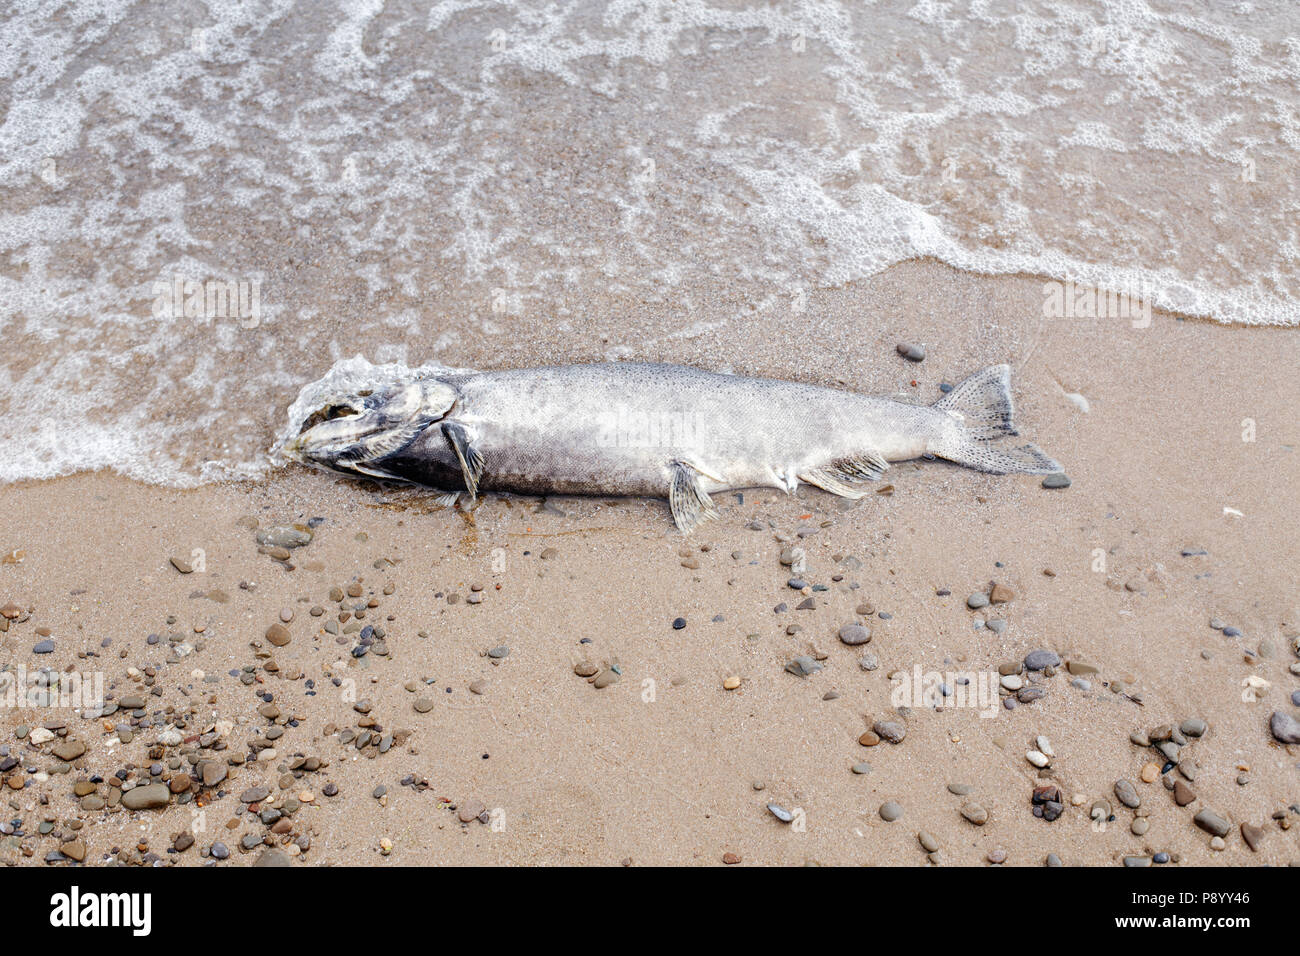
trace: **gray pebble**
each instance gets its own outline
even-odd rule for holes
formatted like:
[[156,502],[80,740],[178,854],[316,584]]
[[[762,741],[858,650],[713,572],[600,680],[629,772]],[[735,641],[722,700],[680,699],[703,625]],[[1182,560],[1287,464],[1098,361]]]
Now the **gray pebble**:
[[1042,482],[1042,487],[1048,489],[1061,489],[1070,487],[1071,483],[1070,478],[1063,473],[1047,475]]
[[1219,837],[1224,837],[1231,831],[1231,823],[1213,811],[1207,808],[1197,813],[1193,819],[1196,825],[1207,832]]
[[1274,737],[1280,742],[1287,744],[1300,744],[1300,722],[1295,717],[1280,711],[1275,711],[1270,717],[1270,730]]
[[1061,662],[1059,655],[1052,651],[1044,649],[1036,649],[1025,656],[1024,661],[1025,668],[1032,671],[1040,671],[1049,666],[1054,667],[1059,667]]
[[858,624],[849,624],[841,627],[838,633],[839,639],[845,644],[851,646],[861,645],[870,641],[872,636],[869,628]]
[[774,803],[769,803],[767,806],[768,811],[779,820],[785,823],[790,823],[793,819],[793,814],[782,807]]
[[806,677],[823,669],[822,664],[810,656],[806,655],[801,655],[796,657],[785,666],[785,670],[790,673],[800,677]]
[[878,721],[873,724],[872,729],[878,736],[892,744],[897,744],[902,742],[906,735],[906,727],[899,721]]
[[1124,779],[1120,779],[1115,782],[1114,787],[1114,792],[1119,801],[1127,807],[1135,809],[1139,807],[1141,802],[1135,786],[1131,781]]
[[888,801],[879,807],[879,813],[882,819],[888,822],[893,822],[899,819],[903,816],[903,807],[895,801]]

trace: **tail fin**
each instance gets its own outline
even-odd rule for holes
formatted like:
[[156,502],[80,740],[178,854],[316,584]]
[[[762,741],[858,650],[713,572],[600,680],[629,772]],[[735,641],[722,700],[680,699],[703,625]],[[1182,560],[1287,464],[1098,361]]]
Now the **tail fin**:
[[933,450],[940,457],[982,471],[997,474],[1015,473],[1048,474],[1063,471],[1063,467],[1032,444],[1013,446],[1008,443],[989,444],[990,440],[1017,435],[1014,425],[1014,407],[1010,391],[1010,370],[1008,365],[1002,364],[987,368],[969,377],[937,401],[932,407],[946,412],[956,420],[958,428],[946,433]]

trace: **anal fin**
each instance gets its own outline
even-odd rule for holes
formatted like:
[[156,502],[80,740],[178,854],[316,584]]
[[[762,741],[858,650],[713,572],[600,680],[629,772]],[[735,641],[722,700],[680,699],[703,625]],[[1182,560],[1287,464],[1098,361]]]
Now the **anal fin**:
[[[838,459],[832,462],[828,470],[834,476],[847,482],[873,481],[878,480],[889,467],[889,463],[879,454],[872,452],[868,452],[857,455]],[[803,479],[810,483],[817,484],[809,479]]]
[[442,432],[456,456],[462,470],[462,474],[466,489],[471,499],[477,496],[477,489],[484,465],[483,457],[474,445],[467,429],[455,422],[444,422],[441,427]]
[[688,463],[681,461],[674,461],[671,466],[672,478],[669,494],[669,502],[675,523],[684,534],[690,533],[701,521],[717,517],[717,510],[712,500],[700,483],[700,473]]

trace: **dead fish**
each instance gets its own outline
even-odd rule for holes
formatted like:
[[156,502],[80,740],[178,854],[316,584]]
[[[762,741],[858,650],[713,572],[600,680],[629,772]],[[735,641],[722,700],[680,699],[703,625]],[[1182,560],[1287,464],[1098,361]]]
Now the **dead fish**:
[[718,513],[710,495],[735,488],[772,487],[793,493],[801,482],[847,498],[861,498],[894,461],[933,456],[990,473],[1050,474],[1063,468],[1033,445],[1000,440],[1016,435],[1007,364],[978,371],[928,407],[798,382],[721,374],[669,364],[613,363],[499,371],[445,370],[369,390],[316,395],[315,412],[296,423],[283,449],[290,457],[344,474],[419,483],[441,490],[450,504],[462,493],[580,494],[667,497],[675,523],[685,533]]

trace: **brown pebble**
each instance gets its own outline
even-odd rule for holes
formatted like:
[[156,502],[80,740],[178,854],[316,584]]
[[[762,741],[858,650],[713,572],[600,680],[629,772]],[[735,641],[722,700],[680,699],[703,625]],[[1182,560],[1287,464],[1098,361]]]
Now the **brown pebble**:
[[272,624],[266,631],[266,639],[273,645],[279,647],[287,645],[291,639],[291,635],[288,629],[282,624],[277,622]]

